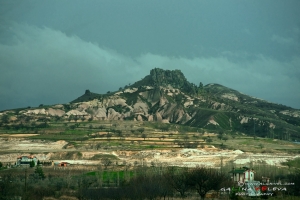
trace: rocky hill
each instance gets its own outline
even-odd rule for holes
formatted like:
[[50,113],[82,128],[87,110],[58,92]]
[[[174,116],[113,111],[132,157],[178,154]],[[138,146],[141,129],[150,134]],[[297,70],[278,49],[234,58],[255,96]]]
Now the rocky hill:
[[282,105],[272,103],[253,97],[243,94],[237,91],[218,84],[209,84],[205,86],[200,82],[198,86],[188,81],[180,70],[166,70],[155,68],[143,79],[123,88],[118,91],[105,94],[98,94],[86,90],[84,94],[69,103],[61,105],[46,106],[42,105],[37,108],[32,108],[4,111],[0,113],[1,117],[1,126],[7,126],[14,121],[21,123],[29,117],[42,121],[53,120],[83,120],[87,119],[100,120],[123,120],[154,121],[166,123],[173,123],[196,127],[221,132],[239,132],[254,136],[274,138],[288,140],[299,140],[300,136],[300,110],[295,109]]

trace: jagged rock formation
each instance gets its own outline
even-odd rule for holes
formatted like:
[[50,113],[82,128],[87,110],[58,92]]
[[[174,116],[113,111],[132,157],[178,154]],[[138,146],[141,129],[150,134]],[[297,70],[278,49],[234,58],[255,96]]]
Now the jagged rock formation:
[[[265,137],[276,134],[278,137],[287,138],[298,138],[300,130],[300,111],[289,107],[272,103],[242,94],[237,91],[218,84],[210,84],[203,86],[201,82],[198,87],[195,84],[188,82],[180,70],[164,70],[155,68],[143,79],[119,91],[106,94],[97,94],[86,90],[84,94],[68,104],[60,105],[48,106],[44,108],[26,109],[19,112],[17,118],[23,115],[32,116],[37,116],[60,117],[72,119],[85,118],[85,119],[92,118],[96,120],[123,120],[154,121],[166,123],[174,123],[187,125],[206,129],[238,131],[253,135]],[[5,116],[5,112],[0,114]],[[253,127],[256,126],[255,133]]]

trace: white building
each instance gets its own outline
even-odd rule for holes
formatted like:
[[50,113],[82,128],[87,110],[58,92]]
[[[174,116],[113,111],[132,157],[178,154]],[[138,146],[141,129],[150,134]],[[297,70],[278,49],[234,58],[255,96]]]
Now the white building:
[[19,156],[17,159],[16,165],[31,165],[29,164],[33,161],[34,162],[34,166],[36,166],[38,161],[38,160],[35,156],[31,156],[32,155],[28,156]]
[[236,182],[245,183],[245,181],[254,181],[254,173],[256,173],[252,170],[254,169],[251,169],[247,167],[242,167],[244,168],[234,169],[233,167],[232,171],[228,172],[232,174],[233,181]]

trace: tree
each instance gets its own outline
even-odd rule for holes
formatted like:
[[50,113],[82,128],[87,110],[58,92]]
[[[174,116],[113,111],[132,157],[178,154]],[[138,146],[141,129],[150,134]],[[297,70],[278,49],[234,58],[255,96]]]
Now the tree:
[[35,162],[32,160],[30,163],[30,167],[33,168],[35,166]]
[[22,186],[16,181],[11,181],[16,179],[15,178],[11,173],[12,172],[7,172],[2,175],[1,173],[0,190],[0,199],[2,200],[11,199],[16,196],[22,194]]
[[201,81],[199,84],[199,89],[203,89],[203,83]]
[[222,140],[223,136],[222,134],[218,134],[217,136],[219,140]]
[[44,180],[46,177],[44,174],[42,167],[37,165],[35,171],[34,172],[38,177],[40,179]]
[[209,143],[213,142],[214,141],[210,138],[209,138],[205,140]]
[[113,123],[112,126],[116,128],[118,125],[117,123]]
[[4,167],[3,166],[2,162],[0,162],[0,168]]
[[166,171],[165,177],[174,190],[180,193],[181,198],[185,198],[186,197],[186,193],[190,188],[189,183],[188,185],[189,178],[188,171],[186,168],[182,169],[184,171],[178,171],[174,168],[176,167],[170,167],[167,172]]
[[222,138],[225,142],[229,139],[228,136],[223,136]]
[[211,190],[219,190],[221,184],[225,179],[225,175],[218,172],[217,170],[209,168],[197,167],[198,168],[194,168],[189,174],[189,178],[190,184],[197,192],[200,195],[201,199],[204,199],[207,192]]
[[1,119],[4,124],[8,124],[10,119],[10,117],[6,114],[2,115],[2,118]]
[[76,127],[76,125],[72,124],[74,125],[70,125],[70,129],[74,130]]
[[102,157],[101,162],[105,168],[106,169],[108,169],[106,168],[112,164],[112,161],[108,158],[103,158]]
[[121,130],[117,130],[115,131],[118,137],[121,138],[123,135]]
[[76,125],[77,129],[80,125],[80,123],[75,123],[75,127]]
[[141,137],[145,139],[144,140],[148,137],[147,136],[146,134],[142,134]]
[[294,195],[296,196],[300,196],[300,192],[299,188],[300,182],[300,169],[295,169],[295,171],[293,173],[288,175],[288,178],[290,183],[294,183],[294,185],[290,186],[289,191],[290,192]]
[[97,143],[95,147],[96,147],[96,151],[97,150],[101,147],[101,143]]
[[160,128],[162,132],[166,132],[169,131],[170,127],[170,126],[166,124],[162,124]]
[[112,136],[112,134],[108,132],[106,135],[107,139],[109,140]]
[[138,132],[142,133],[146,130],[143,128],[138,128],[137,131],[140,131]]
[[184,141],[188,141],[189,139],[188,135],[186,135],[183,137]]

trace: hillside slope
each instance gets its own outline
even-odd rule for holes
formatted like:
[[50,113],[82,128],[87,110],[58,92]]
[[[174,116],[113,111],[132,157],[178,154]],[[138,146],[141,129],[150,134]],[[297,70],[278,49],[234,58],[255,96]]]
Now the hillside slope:
[[299,140],[300,136],[300,110],[295,109],[282,105],[272,103],[243,94],[237,91],[218,84],[210,84],[203,86],[201,82],[198,87],[195,84],[188,82],[180,70],[164,70],[155,68],[143,79],[123,88],[118,91],[106,94],[97,94],[86,90],[84,94],[71,102],[63,105],[43,106],[36,108],[29,108],[21,110],[13,110],[0,113],[2,115],[1,126],[6,125],[13,121],[17,121],[21,123],[23,119],[30,116],[37,119],[44,118],[62,120],[76,120],[93,118],[95,120],[125,120],[152,121],[181,124],[221,132],[235,133],[239,132],[254,136],[274,138],[288,140]]

